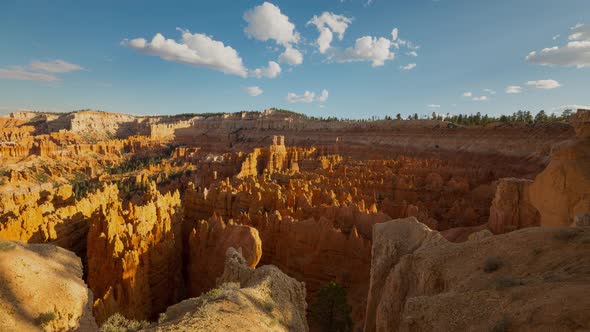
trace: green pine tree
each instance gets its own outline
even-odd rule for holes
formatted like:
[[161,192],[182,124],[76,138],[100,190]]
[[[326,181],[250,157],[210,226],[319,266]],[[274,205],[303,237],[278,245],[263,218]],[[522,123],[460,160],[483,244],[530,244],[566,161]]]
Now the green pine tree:
[[310,308],[311,318],[321,327],[322,331],[329,332],[345,332],[352,331],[351,307],[347,302],[346,290],[333,280],[322,287],[315,295],[315,301],[311,303]]

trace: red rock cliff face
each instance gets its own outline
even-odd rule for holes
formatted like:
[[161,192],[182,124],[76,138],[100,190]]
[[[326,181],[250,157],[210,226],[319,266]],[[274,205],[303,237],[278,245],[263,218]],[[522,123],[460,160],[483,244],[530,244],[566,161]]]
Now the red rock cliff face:
[[178,193],[161,195],[152,182],[141,205],[129,203],[124,208],[119,201],[112,202],[92,216],[88,236],[88,283],[95,296],[93,311],[97,322],[102,322],[111,315],[118,312],[129,318],[140,319],[151,319],[158,313],[181,298],[183,285],[181,269],[182,255],[181,234],[182,212]]

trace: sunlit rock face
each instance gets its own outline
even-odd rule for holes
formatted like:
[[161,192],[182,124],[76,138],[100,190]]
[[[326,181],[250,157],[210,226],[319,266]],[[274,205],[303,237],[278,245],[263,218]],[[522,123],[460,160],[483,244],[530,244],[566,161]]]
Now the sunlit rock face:
[[554,146],[549,164],[545,170],[536,177],[530,189],[531,202],[539,211],[541,215],[541,226],[560,226],[572,224],[578,215],[590,214],[590,110],[580,110],[570,119],[576,131],[576,138]]
[[88,236],[88,285],[95,295],[93,310],[97,322],[102,322],[111,315],[118,312],[129,318],[140,319],[149,319],[180,299],[183,282],[181,270],[182,266],[181,226],[182,220],[180,197],[178,193],[162,195],[151,182],[140,204],[129,203],[125,206],[118,201],[111,202],[91,216]]

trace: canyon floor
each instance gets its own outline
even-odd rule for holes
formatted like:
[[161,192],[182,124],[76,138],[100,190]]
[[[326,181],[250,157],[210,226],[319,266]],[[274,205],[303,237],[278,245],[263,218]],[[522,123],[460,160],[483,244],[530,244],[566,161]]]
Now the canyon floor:
[[326,286],[332,281],[343,288],[349,321],[335,331],[590,331],[590,111],[580,110],[566,122],[528,124],[496,123],[479,126],[461,126],[438,120],[324,121],[274,109],[262,112],[144,117],[93,111],[63,113],[15,112],[0,119],[0,331],[92,331],[117,326],[123,331],[323,331],[328,330],[314,311]]

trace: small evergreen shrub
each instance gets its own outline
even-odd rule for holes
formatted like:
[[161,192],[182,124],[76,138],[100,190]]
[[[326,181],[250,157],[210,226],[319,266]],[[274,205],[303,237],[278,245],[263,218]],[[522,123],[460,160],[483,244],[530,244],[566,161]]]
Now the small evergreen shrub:
[[115,313],[106,320],[100,328],[100,332],[133,332],[150,327],[150,323],[146,321],[129,320],[119,313]]
[[53,321],[56,317],[55,313],[53,312],[44,312],[46,313],[41,313],[35,320],[35,324],[39,326],[44,326],[48,324],[49,322]]
[[309,306],[312,320],[318,324],[322,331],[331,332],[345,332],[352,331],[353,326],[351,316],[351,308],[347,301],[347,295],[345,289],[333,280],[319,289],[315,296],[315,300]]
[[0,252],[5,251],[10,251],[15,249],[16,248],[16,244],[12,242],[8,241],[0,241]]
[[484,272],[489,273],[491,273],[497,270],[502,267],[503,264],[501,260],[497,257],[488,257],[484,263],[484,269],[483,267]]

